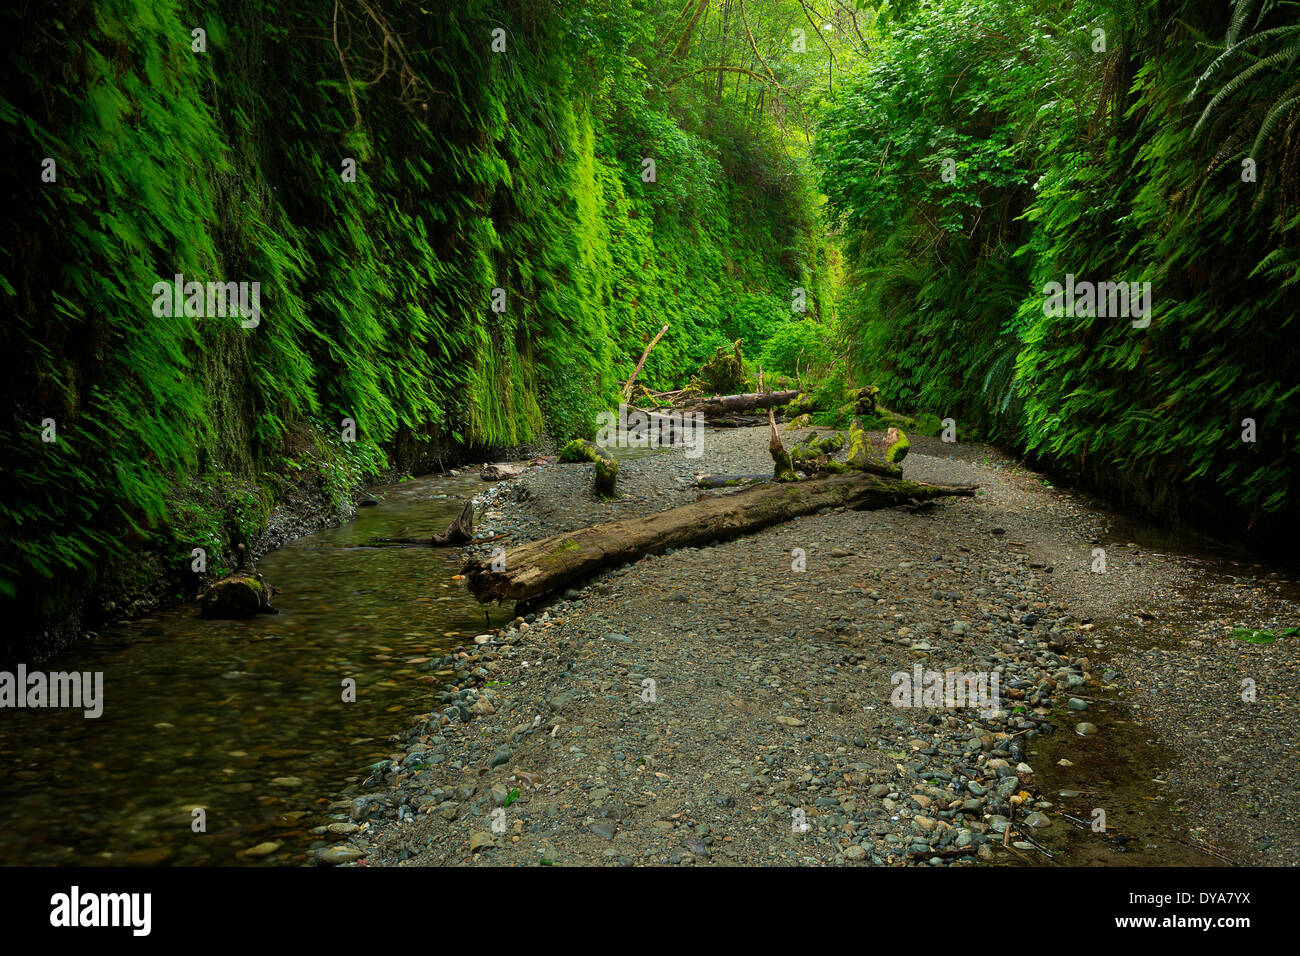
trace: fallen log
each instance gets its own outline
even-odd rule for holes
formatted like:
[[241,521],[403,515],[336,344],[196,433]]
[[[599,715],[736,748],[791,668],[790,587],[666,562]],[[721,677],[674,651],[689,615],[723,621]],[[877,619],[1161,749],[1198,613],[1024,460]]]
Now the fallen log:
[[766,474],[738,474],[734,475],[716,474],[697,474],[695,478],[696,486],[705,489],[713,489],[769,482],[773,480],[771,476]]
[[719,417],[745,411],[768,409],[787,404],[798,395],[798,390],[788,390],[737,394],[713,397],[694,404],[691,409],[703,412],[706,417]]
[[767,483],[729,494],[706,497],[699,501],[650,516],[605,522],[516,547],[492,560],[468,561],[464,568],[470,590],[480,602],[503,599],[523,600],[549,592],[652,553],[728,540],[829,507],[846,507],[856,510],[879,509],[914,501],[949,496],[973,496],[975,485],[934,485],[883,478],[868,473],[825,477],[792,483]]
[[809,438],[792,448],[791,455],[795,467],[810,475],[819,473],[844,474],[859,471],[891,478],[901,478],[902,472],[899,462],[906,456],[908,444],[906,437],[896,428],[890,429],[883,439],[874,439],[855,421],[851,427],[848,440],[849,450],[845,462],[838,462],[830,456],[843,449],[845,442],[844,433],[836,432],[831,435]]

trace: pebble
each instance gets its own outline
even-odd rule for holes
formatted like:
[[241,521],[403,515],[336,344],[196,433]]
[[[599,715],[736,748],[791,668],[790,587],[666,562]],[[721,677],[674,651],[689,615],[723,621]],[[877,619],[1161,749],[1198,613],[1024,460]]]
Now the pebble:
[[355,861],[363,856],[361,851],[351,847],[343,846],[334,846],[317,851],[317,861],[331,865],[341,865]]

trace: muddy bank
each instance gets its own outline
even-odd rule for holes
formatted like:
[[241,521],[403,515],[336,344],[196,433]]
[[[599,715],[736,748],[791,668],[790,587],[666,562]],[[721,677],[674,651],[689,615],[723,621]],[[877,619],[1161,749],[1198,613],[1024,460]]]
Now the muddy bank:
[[[1115,698],[1138,693],[1147,675],[1111,662],[1123,622],[1145,621],[1184,586],[1178,564],[1113,544],[1106,574],[1093,570],[1112,518],[990,449],[920,439],[906,463],[909,479],[982,485],[977,499],[877,512],[825,512],[725,544],[649,557],[567,592],[561,600],[428,665],[450,682],[429,717],[394,739],[394,752],[333,822],[357,827],[327,861],[387,865],[574,863],[662,864],[726,863],[923,864],[1106,862],[1215,864],[1252,859],[1249,823],[1197,831],[1214,812],[1199,793],[1160,774],[1180,740],[1146,733]],[[767,455],[762,428],[709,432],[703,459],[688,460],[680,451],[638,454],[621,465],[622,499],[603,503],[591,494],[591,465],[559,465],[535,470],[484,495],[481,521],[519,540],[694,500],[693,473],[761,471]],[[967,708],[893,706],[894,676],[916,669],[998,674],[1003,697],[996,715]],[[1282,802],[1295,801],[1279,770],[1251,771]],[[1295,741],[1295,720],[1274,738]],[[1105,814],[1106,830],[1092,829],[1097,809]],[[807,568],[796,571],[791,557],[801,551]]]

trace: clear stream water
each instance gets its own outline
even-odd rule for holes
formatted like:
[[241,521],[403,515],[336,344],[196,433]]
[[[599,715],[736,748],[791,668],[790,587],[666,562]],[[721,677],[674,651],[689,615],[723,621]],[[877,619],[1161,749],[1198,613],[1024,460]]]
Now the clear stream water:
[[[326,808],[349,781],[392,751],[385,739],[434,706],[441,679],[419,665],[484,629],[484,611],[451,576],[459,571],[460,548],[365,547],[372,537],[418,537],[444,530],[468,497],[486,488],[477,476],[419,478],[373,491],[380,505],[358,509],[356,520],[291,542],[257,562],[267,581],[281,589],[274,602],[281,612],[244,621],[201,621],[193,604],[132,622],[40,665],[43,671],[103,671],[103,716],[87,720],[79,709],[0,710],[0,865],[49,864],[289,865],[306,862],[312,828],[326,822]],[[206,809],[207,832],[192,832],[193,807]],[[266,856],[247,856],[244,851],[267,842],[281,845]],[[356,703],[343,702],[343,679],[356,680]],[[492,608],[494,626],[512,609]]]

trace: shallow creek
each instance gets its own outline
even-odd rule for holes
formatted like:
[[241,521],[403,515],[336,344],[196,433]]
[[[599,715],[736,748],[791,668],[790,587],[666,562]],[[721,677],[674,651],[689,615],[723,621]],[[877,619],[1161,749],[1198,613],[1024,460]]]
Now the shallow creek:
[[[103,672],[103,714],[87,720],[80,710],[6,710],[0,717],[0,864],[292,865],[306,861],[313,828],[327,821],[326,807],[357,773],[391,752],[386,738],[432,707],[440,679],[419,666],[484,629],[484,611],[451,576],[459,571],[460,548],[367,547],[373,537],[419,537],[445,529],[467,497],[483,492],[486,483],[470,475],[416,479],[372,490],[380,504],[359,509],[355,521],[293,541],[259,561],[256,568],[281,591],[273,601],[281,613],[238,622],[201,620],[192,604],[120,626],[43,664],[41,670]],[[206,810],[206,833],[192,830],[194,807]],[[356,702],[343,702],[345,678],[356,681]],[[509,616],[509,608],[492,609],[494,626]]]

